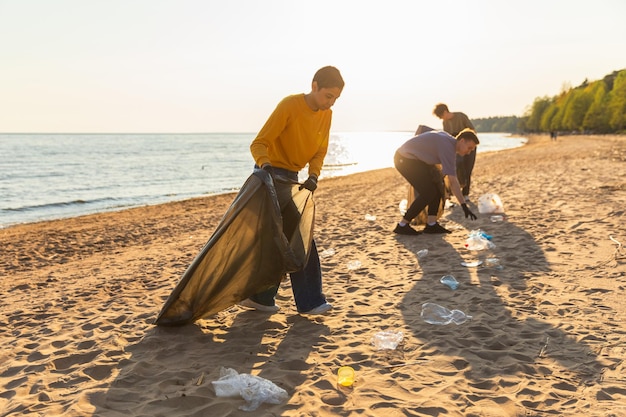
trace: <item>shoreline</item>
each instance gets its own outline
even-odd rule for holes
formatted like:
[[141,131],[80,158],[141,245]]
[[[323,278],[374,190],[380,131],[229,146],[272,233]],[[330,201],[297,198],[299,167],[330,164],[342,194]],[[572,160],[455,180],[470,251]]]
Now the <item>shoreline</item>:
[[[173,190],[166,187],[158,192],[150,192],[143,196],[121,193],[115,189],[109,189],[111,194],[85,193],[78,195],[68,195],[61,191],[59,196],[47,197],[33,205],[23,205],[9,198],[0,216],[0,228],[7,228],[15,225],[65,219],[98,213],[115,212],[138,207],[163,204],[195,198],[210,197],[216,195],[236,193],[249,173],[247,164],[242,175],[237,174],[235,179],[232,172],[226,174],[225,178],[211,176],[202,187],[198,188],[196,182],[192,181],[193,185],[188,184],[184,179],[180,178],[179,188]],[[369,155],[359,153],[354,147],[357,142],[365,140],[361,146],[376,146],[377,142],[373,140],[375,131],[370,134],[360,138],[346,137],[338,141],[351,151],[353,161],[361,161],[336,165],[330,164],[330,157],[322,173],[321,179],[337,176],[343,176],[375,169],[392,167],[392,155],[383,156],[379,154],[373,159]],[[506,135],[495,133],[499,139],[496,146],[516,146],[519,142],[519,137],[509,136],[510,142],[501,139]],[[479,153],[494,146],[493,137],[487,139],[483,149],[479,149]],[[107,188],[115,181],[94,184]],[[394,146],[386,146],[387,152]],[[388,136],[391,132],[381,132]],[[222,184],[218,188],[215,184]],[[344,168],[337,169],[338,165]]]
[[[0,414],[86,416],[259,416],[282,415],[327,417],[384,415],[519,416],[551,414],[597,416],[626,415],[626,341],[624,292],[626,288],[626,227],[623,222],[626,202],[626,136],[560,136],[555,143],[547,136],[529,136],[525,146],[477,155],[471,207],[483,193],[497,193],[504,205],[507,221],[493,224],[486,213],[473,222],[464,219],[459,207],[446,210],[441,222],[454,233],[444,236],[396,236],[391,231],[401,216],[397,204],[406,197],[408,185],[393,167],[321,180],[316,194],[316,241],[320,253],[331,248],[335,254],[322,260],[325,293],[335,308],[325,316],[307,318],[296,313],[289,281],[283,283],[276,299],[282,310],[270,316],[235,306],[192,325],[174,328],[155,327],[152,323],[179,278],[206,242],[236,194],[232,193],[50,221],[16,225],[0,229],[1,316],[0,339],[4,345],[0,370]],[[217,397],[211,383],[219,378],[220,366],[263,377],[288,391],[286,403],[262,405],[253,413],[241,411],[242,399]],[[462,311],[473,318],[460,325],[437,326],[425,323],[419,314],[425,301]],[[495,248],[489,252],[469,252],[464,245],[468,232],[479,228],[492,235]],[[370,339],[383,330],[401,331],[404,339],[395,350],[375,350]],[[356,382],[350,390],[337,387],[336,371],[343,364],[356,369]],[[503,268],[465,268],[460,262],[497,257]],[[461,285],[455,292],[438,282],[443,275],[454,275]],[[356,270],[347,266],[352,260],[361,263]],[[428,249],[426,257],[418,258],[417,251]]]

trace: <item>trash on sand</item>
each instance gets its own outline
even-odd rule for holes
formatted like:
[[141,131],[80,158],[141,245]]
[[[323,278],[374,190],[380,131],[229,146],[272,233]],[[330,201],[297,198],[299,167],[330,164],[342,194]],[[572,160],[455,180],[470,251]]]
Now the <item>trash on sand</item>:
[[332,256],[335,255],[335,250],[331,248],[329,248],[319,253],[319,257],[322,258],[327,258]]
[[346,387],[350,387],[353,385],[355,378],[355,371],[352,367],[348,366],[341,366],[337,372],[337,383],[342,386]]
[[476,229],[471,231],[470,231],[468,235],[470,237],[477,236],[481,237],[490,241],[492,240],[492,236],[488,234],[481,229]]
[[361,266],[362,265],[360,261],[358,260],[352,260],[347,263],[347,268],[349,271],[353,271],[359,269]]
[[490,257],[492,258],[486,258],[484,262],[484,265],[487,267],[494,267],[497,269],[503,269],[499,259],[495,257]]
[[406,213],[408,205],[408,201],[406,199],[402,199],[404,200],[401,200],[398,207],[401,214],[402,215],[404,215]]
[[459,325],[464,323],[472,318],[472,317],[459,310],[449,310],[446,308],[437,304],[431,303],[424,303],[422,306],[421,316],[424,321],[430,324],[441,325],[446,325],[452,323]]
[[427,256],[429,252],[428,249],[424,249],[420,250],[416,253],[419,259],[421,259]]
[[488,193],[479,197],[478,201],[478,205],[479,213],[504,213],[504,210],[502,202],[500,198],[497,194]]
[[385,331],[380,331],[373,336],[371,340],[372,345],[378,350],[394,350],[403,339],[403,332]]
[[459,283],[455,278],[454,276],[450,275],[444,275],[440,280],[441,283],[447,286],[453,290],[455,290],[459,287]]
[[479,266],[484,262],[480,260],[479,260],[478,261],[462,262],[461,263],[462,266],[469,267],[475,267]]
[[257,409],[261,403],[279,404],[285,402],[288,398],[287,392],[270,381],[257,376],[243,373],[239,375],[234,369],[221,367],[220,372],[220,378],[216,381],[212,381],[217,397],[232,397],[241,396],[247,403],[238,408],[244,411],[253,411]]
[[488,235],[479,229],[480,230],[474,230],[470,232],[469,236],[466,241],[465,245],[468,250],[474,251],[478,251],[486,249],[492,249],[497,246],[491,241],[492,236]]
[[378,218],[374,215],[372,215],[368,213],[364,215],[365,219],[365,220],[369,221],[373,221],[372,222],[376,220]]

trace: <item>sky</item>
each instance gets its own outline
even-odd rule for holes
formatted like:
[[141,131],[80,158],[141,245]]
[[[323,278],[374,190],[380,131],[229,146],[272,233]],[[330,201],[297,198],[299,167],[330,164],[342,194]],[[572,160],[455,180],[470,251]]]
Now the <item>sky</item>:
[[614,71],[626,68],[626,0],[529,0],[522,2],[495,0],[316,0],[0,0],[0,133],[156,133],[257,132],[278,103],[286,95],[310,92],[312,76],[318,68],[331,64],[340,70],[347,84],[334,107],[332,131],[413,131],[420,123],[440,128],[441,122],[432,115],[433,106],[442,101],[453,111],[462,111],[472,118],[523,115],[536,98],[554,96],[564,89],[600,79]]

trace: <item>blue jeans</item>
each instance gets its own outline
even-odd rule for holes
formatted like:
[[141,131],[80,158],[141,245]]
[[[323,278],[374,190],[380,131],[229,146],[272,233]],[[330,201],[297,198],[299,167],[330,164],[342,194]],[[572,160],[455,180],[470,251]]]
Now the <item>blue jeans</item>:
[[[307,312],[325,303],[326,299],[322,291],[322,282],[321,269],[318,252],[314,241],[312,241],[306,265],[302,270],[290,273],[290,277],[294,298],[298,312]],[[254,295],[249,298],[259,304],[268,305],[274,305],[277,292],[279,287],[275,286]],[[297,173],[283,169],[273,167],[275,176],[284,176],[295,182],[298,181]],[[291,200],[285,201],[280,201],[286,199],[278,192],[279,202],[281,209],[288,205]],[[294,225],[285,224],[285,218],[283,218],[283,227],[286,229],[292,229]]]

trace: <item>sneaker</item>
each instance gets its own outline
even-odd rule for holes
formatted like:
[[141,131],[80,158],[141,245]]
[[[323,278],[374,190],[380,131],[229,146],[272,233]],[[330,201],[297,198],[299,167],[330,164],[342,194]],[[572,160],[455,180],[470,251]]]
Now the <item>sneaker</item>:
[[426,225],[423,232],[427,234],[447,234],[452,232],[448,230],[443,227],[438,223],[433,224],[435,225]]
[[241,301],[238,304],[245,307],[259,311],[273,313],[279,311],[280,307],[276,305],[265,305],[255,302],[249,298]]
[[393,231],[393,232],[397,234],[406,235],[417,235],[421,234],[421,232],[414,229],[409,225],[408,224],[404,226],[400,226],[398,223]]
[[299,314],[312,315],[318,315],[323,314],[332,309],[332,305],[326,302],[319,306],[310,310],[306,312],[302,312]]

